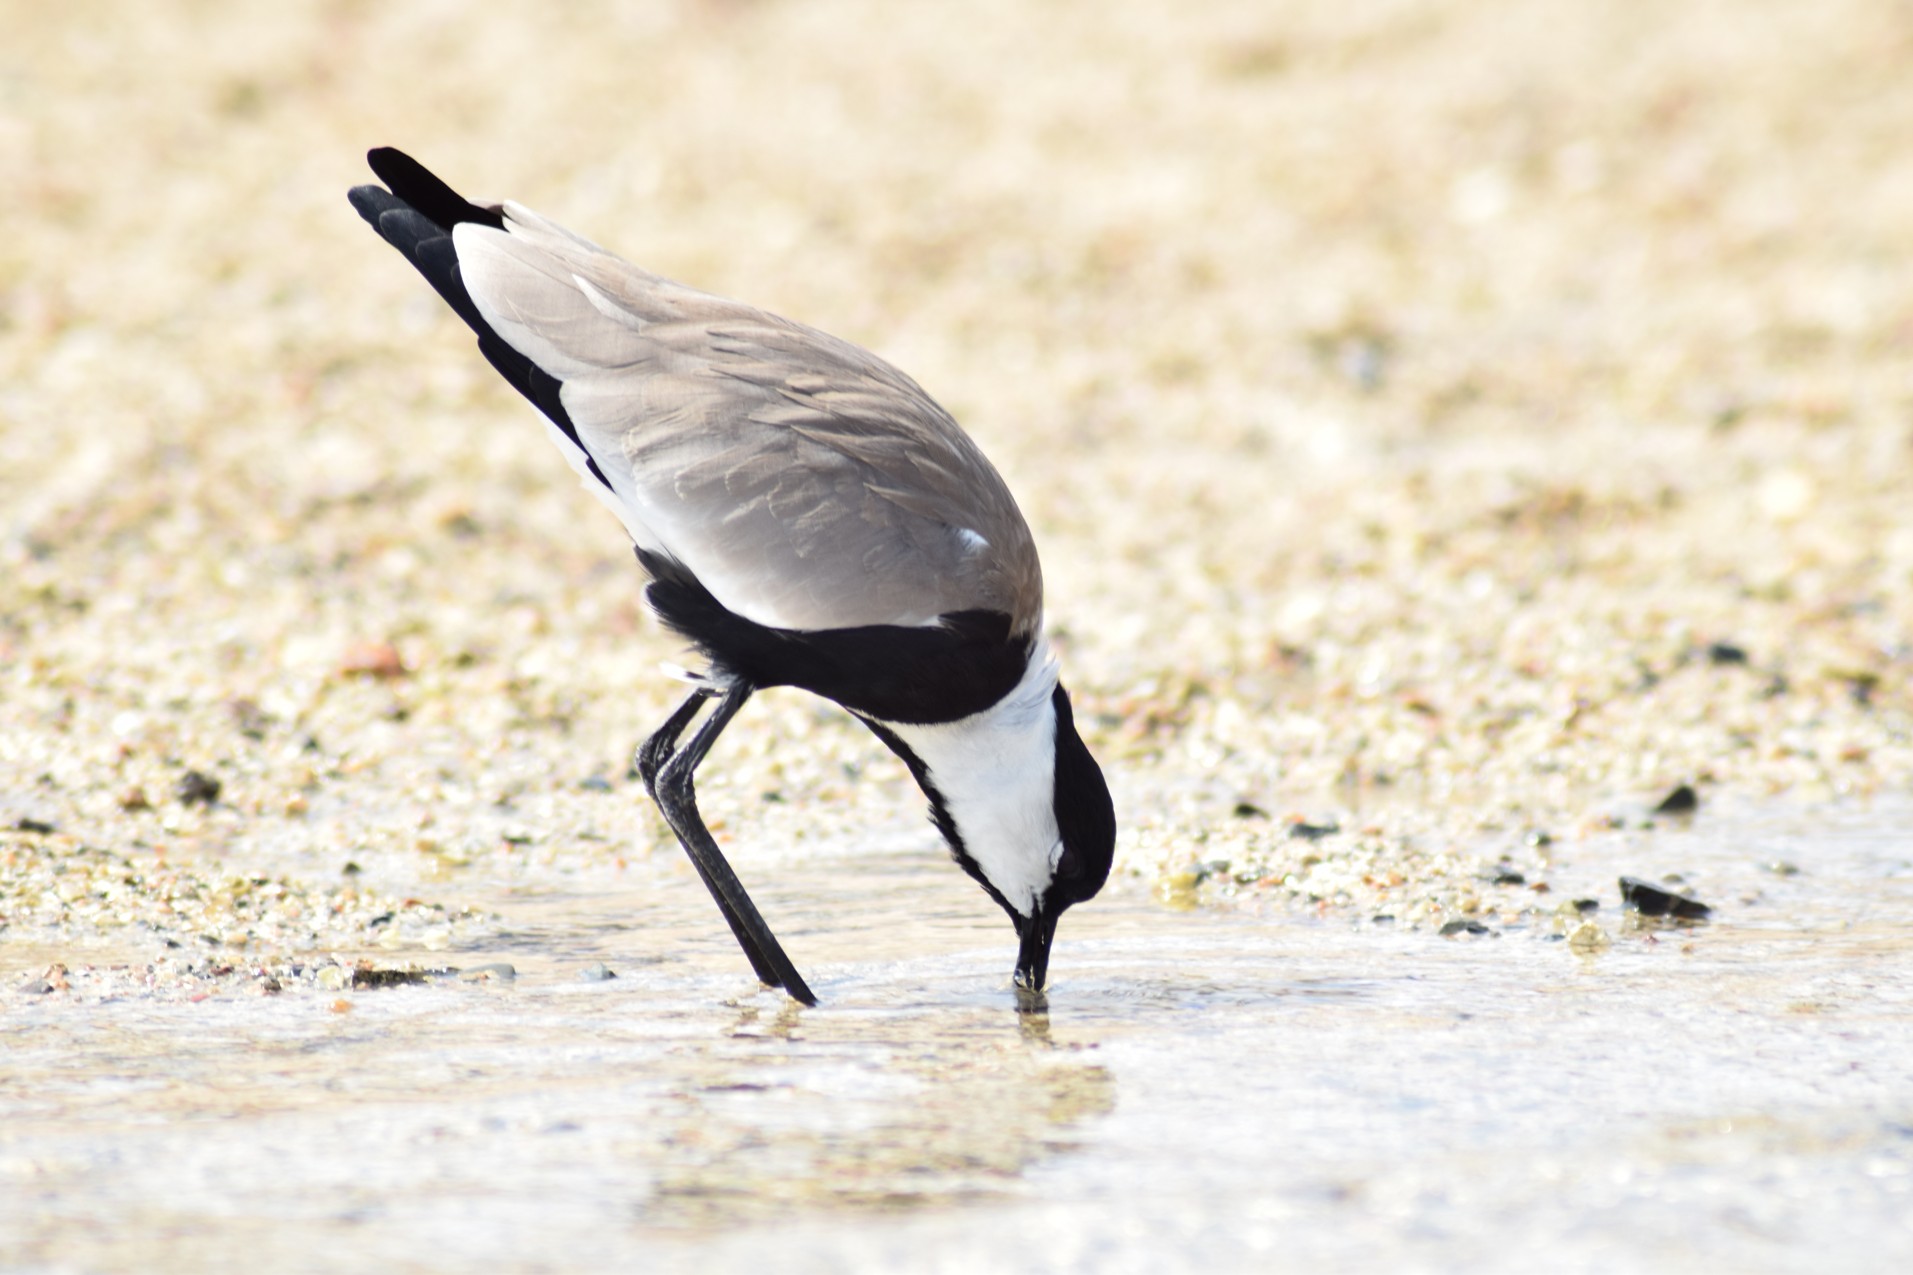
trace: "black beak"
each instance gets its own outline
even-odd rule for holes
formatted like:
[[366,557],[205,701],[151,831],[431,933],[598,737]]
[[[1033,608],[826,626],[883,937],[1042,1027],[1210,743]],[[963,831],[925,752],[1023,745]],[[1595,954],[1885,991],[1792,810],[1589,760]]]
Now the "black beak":
[[1030,992],[1042,991],[1045,983],[1051,946],[1057,922],[1057,916],[1040,913],[1028,919],[1018,918],[1018,931],[1021,942],[1014,980],[1017,987]]

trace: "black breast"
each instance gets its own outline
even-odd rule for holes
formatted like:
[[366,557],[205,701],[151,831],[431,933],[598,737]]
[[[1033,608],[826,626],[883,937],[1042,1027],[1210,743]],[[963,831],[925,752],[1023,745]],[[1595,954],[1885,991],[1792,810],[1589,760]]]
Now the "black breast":
[[1000,701],[1022,679],[1031,651],[1030,637],[1012,635],[1009,615],[982,610],[947,613],[940,625],[928,627],[877,625],[818,630],[781,629],[758,624],[725,608],[689,571],[672,560],[638,549],[639,562],[653,578],[646,597],[662,621],[696,645],[721,670],[759,687],[787,685],[804,689],[878,721],[912,724],[946,723],[976,714]]

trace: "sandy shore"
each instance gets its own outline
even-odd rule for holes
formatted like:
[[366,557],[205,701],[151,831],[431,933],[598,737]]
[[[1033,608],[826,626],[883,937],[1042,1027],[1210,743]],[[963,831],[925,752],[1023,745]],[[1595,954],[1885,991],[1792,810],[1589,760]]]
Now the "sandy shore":
[[[1119,796],[1122,865],[1177,896],[1316,901],[1425,924],[1522,908],[1476,880],[1503,853],[1523,866],[1688,782],[1707,803],[1906,790],[1913,767],[1913,85],[1913,15],[1893,4],[1528,4],[1248,5],[512,4],[278,4],[71,4],[0,14],[0,170],[10,178],[0,284],[0,935],[78,937],[103,925],[279,949],[368,942],[410,908],[416,937],[436,933],[435,888],[466,880],[603,872],[670,846],[625,763],[675,689],[653,670],[680,652],[643,612],[624,542],[437,301],[345,206],[368,145],[401,144],[477,197],[516,197],[658,271],[773,308],[869,345],[913,373],[963,420],[1007,475],[1039,537],[1067,680]],[[901,766],[827,705],[771,694],[727,738],[702,790],[742,870],[851,836],[932,838]]]

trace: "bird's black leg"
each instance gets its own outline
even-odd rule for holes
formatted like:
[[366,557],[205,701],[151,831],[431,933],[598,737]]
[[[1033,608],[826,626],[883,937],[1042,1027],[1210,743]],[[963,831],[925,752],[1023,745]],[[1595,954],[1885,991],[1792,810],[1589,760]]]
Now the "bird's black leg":
[[656,777],[675,752],[678,738],[706,700],[718,693],[708,687],[699,687],[692,692],[659,729],[638,748],[634,761],[634,765],[653,800],[657,801]]
[[[693,851],[680,822],[666,807],[658,792],[658,779],[664,768],[676,755],[678,738],[706,701],[718,693],[712,689],[700,687],[692,692],[659,729],[640,746],[634,761],[648,791],[665,816],[721,910],[760,979],[770,985],[777,985],[777,970],[764,954],[749,926],[740,918],[706,867],[706,860]],[[693,818],[697,818],[693,797]]]
[[[720,908],[762,983],[783,987],[792,998],[812,1006],[817,1000],[784,952],[718,848],[697,811],[693,781],[695,771],[722,731],[755,689],[742,682],[723,692],[714,710],[685,747],[665,760],[656,780],[655,795],[664,814]],[[695,696],[672,716],[680,732],[701,699]],[[669,721],[659,735],[672,728]]]
[[[658,795],[657,780],[664,767],[675,756],[678,738],[706,701],[718,694],[714,689],[700,687],[692,692],[659,729],[641,745],[634,758],[634,767],[644,780],[647,790],[663,811],[664,805]],[[704,861],[693,852],[690,856],[700,876],[713,896],[761,980],[775,987],[776,970],[757,945],[749,928],[737,915],[706,869]],[[667,818],[689,853],[690,846],[667,811]]]

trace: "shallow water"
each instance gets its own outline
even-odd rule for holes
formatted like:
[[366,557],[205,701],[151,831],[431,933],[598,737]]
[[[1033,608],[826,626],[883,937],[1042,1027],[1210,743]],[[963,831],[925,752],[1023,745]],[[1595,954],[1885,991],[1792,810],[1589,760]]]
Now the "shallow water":
[[[10,1270],[463,1269],[1135,1269],[1195,1268],[1904,1269],[1913,1252],[1913,846],[1905,809],[1723,815],[1560,849],[1550,897],[1597,896],[1615,946],[1587,957],[1533,929],[1459,941],[1362,922],[1172,911],[1123,886],[1064,920],[1046,1013],[1018,1012],[1006,979],[1014,940],[965,878],[931,856],[875,852],[746,873],[765,912],[825,1003],[810,1011],[756,988],[700,886],[675,863],[654,863],[618,889],[521,886],[473,894],[504,917],[504,933],[449,963],[512,962],[516,980],[166,1003],[134,994],[101,1003],[15,993],[22,969],[75,955],[0,945],[0,1266]],[[1717,911],[1708,925],[1638,931],[1621,924],[1614,875],[1680,872]],[[617,979],[581,980],[601,960]]]

